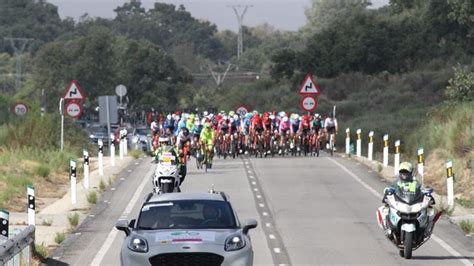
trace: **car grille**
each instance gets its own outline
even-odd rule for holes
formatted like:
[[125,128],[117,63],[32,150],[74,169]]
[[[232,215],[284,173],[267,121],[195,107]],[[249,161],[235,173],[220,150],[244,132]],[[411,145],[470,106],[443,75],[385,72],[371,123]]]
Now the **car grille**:
[[189,265],[190,266],[199,265],[214,266],[221,265],[224,260],[224,257],[216,254],[211,253],[195,252],[190,253],[169,253],[161,254],[154,256],[149,259],[150,263],[157,266],[160,265],[181,266],[185,266]]

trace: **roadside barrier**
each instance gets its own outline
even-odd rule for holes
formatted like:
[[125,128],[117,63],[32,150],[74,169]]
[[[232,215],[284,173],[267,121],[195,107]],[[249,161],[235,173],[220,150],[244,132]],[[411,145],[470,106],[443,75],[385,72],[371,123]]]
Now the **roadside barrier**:
[[[22,230],[18,233],[13,235],[11,239],[0,237],[0,265],[32,265],[32,257],[34,249],[35,249],[34,244],[35,226],[31,225]],[[0,213],[1,216],[1,210]]]

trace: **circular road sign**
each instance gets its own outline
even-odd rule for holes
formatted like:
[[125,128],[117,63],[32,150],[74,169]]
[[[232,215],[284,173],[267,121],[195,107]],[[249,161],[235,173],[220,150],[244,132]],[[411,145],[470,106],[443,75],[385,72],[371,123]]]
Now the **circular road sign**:
[[305,96],[300,102],[300,107],[305,111],[310,112],[314,111],[317,107],[317,101],[314,97],[310,96]]
[[22,103],[16,103],[13,107],[13,112],[17,115],[22,116],[27,114],[28,110],[28,106],[26,104]]
[[121,85],[118,85],[115,89],[116,94],[120,97],[122,97],[126,95],[127,93],[127,89],[124,85],[120,84]]
[[235,112],[241,116],[243,116],[249,112],[247,108],[248,107],[246,107],[242,105],[238,107]]
[[78,118],[82,113],[82,107],[79,103],[73,102],[71,102],[67,104],[65,109],[66,109],[67,116],[68,115],[73,118]]

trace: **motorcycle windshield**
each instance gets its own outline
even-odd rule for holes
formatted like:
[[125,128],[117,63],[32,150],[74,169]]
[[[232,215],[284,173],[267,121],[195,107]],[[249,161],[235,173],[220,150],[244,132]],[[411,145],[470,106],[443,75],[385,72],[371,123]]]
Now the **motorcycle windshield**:
[[419,202],[422,201],[423,197],[423,194],[422,194],[420,189],[416,189],[416,191],[414,192],[410,192],[400,188],[398,188],[395,193],[396,197],[397,198],[407,204],[411,205]]

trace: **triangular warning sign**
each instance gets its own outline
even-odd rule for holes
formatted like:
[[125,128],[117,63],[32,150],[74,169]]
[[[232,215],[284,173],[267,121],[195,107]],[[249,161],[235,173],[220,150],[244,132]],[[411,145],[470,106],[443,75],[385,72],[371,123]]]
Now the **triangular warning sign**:
[[64,99],[67,100],[83,100],[85,99],[85,95],[84,94],[81,90],[76,80],[72,80],[70,84],[67,88],[64,95]]
[[310,74],[307,74],[303,83],[302,84],[301,88],[299,89],[298,94],[315,94],[319,95],[320,94],[319,85],[316,84]]

